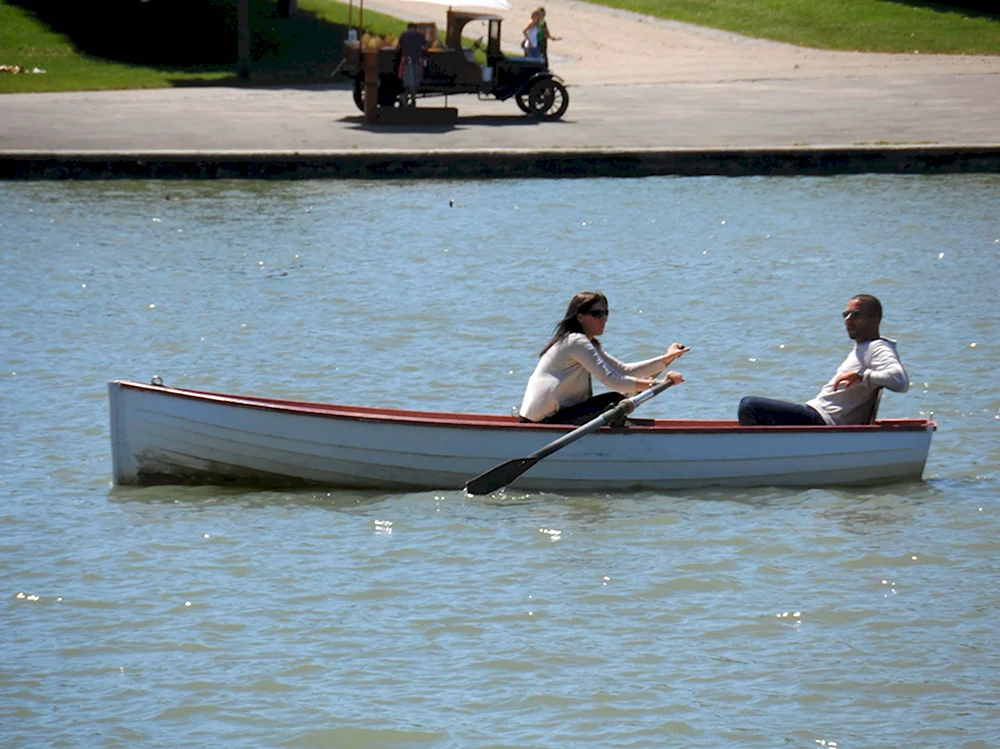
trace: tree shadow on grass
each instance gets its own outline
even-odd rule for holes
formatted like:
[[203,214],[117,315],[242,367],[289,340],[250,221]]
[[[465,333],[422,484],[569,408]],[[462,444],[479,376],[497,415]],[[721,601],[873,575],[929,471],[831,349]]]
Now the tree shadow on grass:
[[[9,4],[22,8],[55,33],[65,36],[80,54],[108,61],[188,74],[216,74],[203,80],[189,78],[173,80],[174,85],[248,85],[235,74],[238,41],[236,0],[109,0],[96,4],[74,0],[6,0]],[[346,25],[334,23],[301,9],[290,19],[280,18],[274,0],[250,0],[251,52],[252,67],[250,83],[267,83],[328,81],[342,58],[342,43],[347,33]],[[220,79],[218,73],[232,72],[233,76]]]
[[913,7],[924,8],[941,12],[954,13],[969,17],[990,19],[1000,21],[1000,11],[997,0],[888,0],[895,3]]

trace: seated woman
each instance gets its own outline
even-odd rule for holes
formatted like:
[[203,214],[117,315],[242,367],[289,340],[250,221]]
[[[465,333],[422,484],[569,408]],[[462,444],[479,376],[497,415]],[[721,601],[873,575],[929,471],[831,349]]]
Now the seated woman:
[[[607,297],[599,292],[584,291],[574,295],[563,318],[557,325],[553,337],[540,354],[540,360],[529,380],[520,410],[521,420],[527,422],[583,425],[618,403],[627,395],[651,388],[656,382],[652,379],[688,350],[678,343],[672,344],[664,355],[645,361],[630,363],[620,362],[602,349],[598,338],[604,331],[609,312]],[[591,377],[597,377],[599,381],[613,391],[593,397]],[[667,376],[677,385],[684,380],[680,373],[668,371]]]

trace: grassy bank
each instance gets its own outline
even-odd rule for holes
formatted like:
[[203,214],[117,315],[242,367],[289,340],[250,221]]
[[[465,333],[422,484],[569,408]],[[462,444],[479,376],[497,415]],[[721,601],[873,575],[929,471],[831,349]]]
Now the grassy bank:
[[[956,0],[949,4],[910,0],[592,0],[603,5],[729,31],[752,37],[764,38],[815,48],[874,52],[972,54],[1000,55],[1000,4],[994,0]],[[992,6],[992,12],[980,10]]]
[[[0,73],[0,93],[149,88],[207,84],[245,84],[234,75],[237,49],[236,0],[106,0],[95,13],[95,6],[76,0],[0,0],[0,65],[18,65],[28,71],[38,68],[46,73]],[[347,33],[349,5],[330,0],[299,0],[299,12],[291,19],[279,18],[274,0],[251,0],[251,31],[252,83],[327,81],[342,58],[341,45]],[[367,10],[364,15],[365,27],[378,33],[398,35],[405,27],[404,21]],[[356,3],[351,16],[356,27],[358,11]]]
[[[106,0],[98,6],[78,0],[0,0],[0,65],[17,65],[29,72],[36,68],[45,73],[0,73],[0,93],[145,88],[211,84],[245,84],[234,76],[236,46],[236,0]],[[987,13],[915,0],[603,0],[603,4],[652,15],[810,47],[887,52],[1000,54],[1000,12]],[[299,12],[291,19],[279,19],[275,0],[251,0],[252,83],[327,81],[341,59],[341,44],[348,29],[348,5],[330,0],[299,0]],[[369,31],[400,34],[405,25],[399,20],[367,10],[364,21]],[[974,6],[982,0],[952,0]]]

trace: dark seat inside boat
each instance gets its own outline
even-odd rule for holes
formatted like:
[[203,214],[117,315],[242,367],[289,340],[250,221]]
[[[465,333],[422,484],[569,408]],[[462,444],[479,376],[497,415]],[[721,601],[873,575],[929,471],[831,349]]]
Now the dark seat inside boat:
[[868,424],[873,424],[876,422],[881,399],[883,391],[881,387],[876,390],[874,398],[873,398],[870,412],[866,420],[861,423]]

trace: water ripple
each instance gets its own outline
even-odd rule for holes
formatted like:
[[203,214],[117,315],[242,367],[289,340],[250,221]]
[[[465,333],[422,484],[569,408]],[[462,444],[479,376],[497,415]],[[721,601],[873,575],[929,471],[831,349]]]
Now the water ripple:
[[[0,259],[10,279],[0,300],[0,491],[3,495],[0,618],[7,660],[0,674],[0,718],[5,746],[686,747],[1000,746],[1000,704],[997,700],[999,401],[1000,342],[995,305],[1000,253],[994,217],[1000,178],[961,176],[816,179],[672,179],[471,183],[0,183],[5,210]],[[683,362],[688,383],[651,403],[644,415],[729,418],[745,393],[810,398],[846,348],[838,305],[855,292],[872,290],[887,304],[884,332],[899,338],[914,390],[884,398],[883,417],[933,413],[940,423],[923,483],[841,490],[727,489],[608,496],[513,491],[480,500],[455,491],[405,493],[109,487],[106,380],[159,374],[175,385],[368,405],[508,414],[567,298],[580,288],[600,288],[610,295],[612,315],[604,345],[623,357],[653,356],[676,339],[693,347]],[[465,210],[444,210],[457,194]]]

